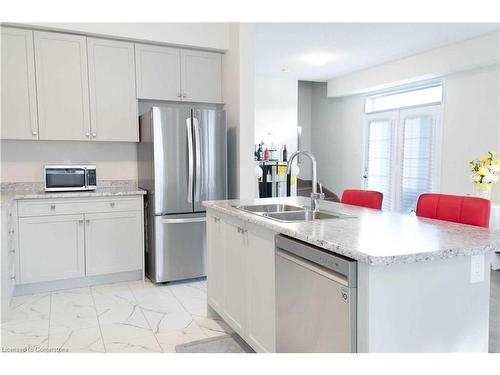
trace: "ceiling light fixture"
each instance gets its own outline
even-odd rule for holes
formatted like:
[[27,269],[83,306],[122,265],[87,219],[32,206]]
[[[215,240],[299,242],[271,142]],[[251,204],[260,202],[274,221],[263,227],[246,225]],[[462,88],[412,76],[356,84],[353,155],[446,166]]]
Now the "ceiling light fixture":
[[305,63],[316,66],[322,66],[332,61],[336,60],[338,56],[335,54],[327,52],[316,52],[312,53],[308,53],[300,56],[298,60]]

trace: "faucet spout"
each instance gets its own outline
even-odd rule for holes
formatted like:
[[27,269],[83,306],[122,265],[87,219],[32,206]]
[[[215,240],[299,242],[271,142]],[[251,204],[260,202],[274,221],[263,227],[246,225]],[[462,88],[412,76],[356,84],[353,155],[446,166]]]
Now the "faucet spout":
[[317,166],[316,159],[312,153],[305,151],[298,150],[291,155],[287,164],[286,173],[289,174],[291,173],[291,168],[294,158],[302,154],[306,156],[311,160],[312,164],[312,183],[311,204],[311,210],[315,211],[319,211],[319,200],[324,199],[324,195],[322,192],[320,193],[317,192]]

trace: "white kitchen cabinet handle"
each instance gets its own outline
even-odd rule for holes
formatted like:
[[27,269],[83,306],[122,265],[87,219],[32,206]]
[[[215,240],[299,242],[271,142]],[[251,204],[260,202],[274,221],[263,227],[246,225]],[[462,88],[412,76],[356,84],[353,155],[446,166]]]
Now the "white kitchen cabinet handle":
[[162,223],[166,224],[183,223],[187,223],[204,222],[206,221],[206,217],[196,217],[194,218],[178,218],[164,219],[163,218]]

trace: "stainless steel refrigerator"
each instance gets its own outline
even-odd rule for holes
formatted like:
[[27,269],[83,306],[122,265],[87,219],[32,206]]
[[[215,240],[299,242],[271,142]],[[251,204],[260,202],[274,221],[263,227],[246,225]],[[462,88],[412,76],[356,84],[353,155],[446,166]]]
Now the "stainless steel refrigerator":
[[138,168],[139,186],[147,191],[145,210],[146,224],[146,275],[151,281],[156,283],[200,277],[206,275],[206,215],[201,201],[227,199],[227,143],[226,116],[224,111],[193,108],[179,105],[175,106],[155,107],[140,117],[140,142],[138,146]]

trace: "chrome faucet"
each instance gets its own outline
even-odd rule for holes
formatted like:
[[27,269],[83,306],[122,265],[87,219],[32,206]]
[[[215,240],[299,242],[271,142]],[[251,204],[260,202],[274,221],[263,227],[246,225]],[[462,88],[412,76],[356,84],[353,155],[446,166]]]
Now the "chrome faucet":
[[321,184],[320,187],[321,193],[317,193],[317,171],[316,160],[313,154],[307,151],[302,151],[298,150],[291,155],[287,164],[286,174],[291,174],[291,168],[293,160],[298,155],[302,154],[309,157],[312,163],[312,192],[310,196],[311,198],[311,211],[319,211],[319,200],[325,199],[323,194]]

